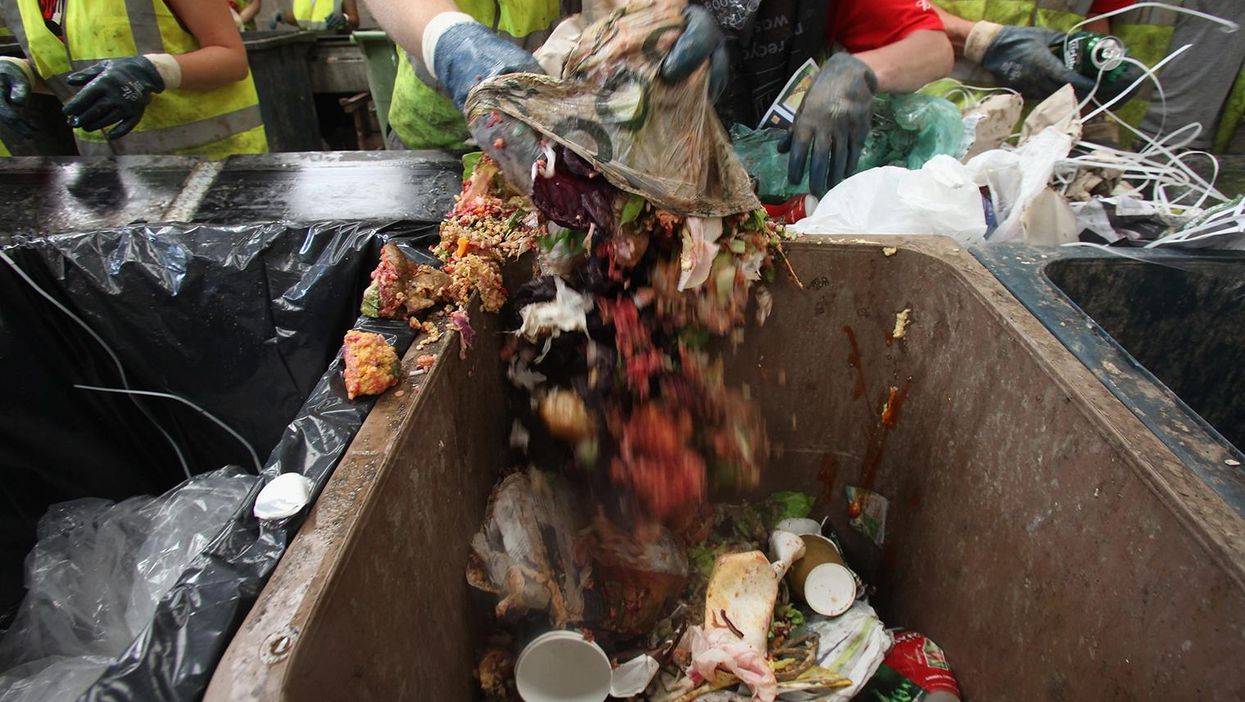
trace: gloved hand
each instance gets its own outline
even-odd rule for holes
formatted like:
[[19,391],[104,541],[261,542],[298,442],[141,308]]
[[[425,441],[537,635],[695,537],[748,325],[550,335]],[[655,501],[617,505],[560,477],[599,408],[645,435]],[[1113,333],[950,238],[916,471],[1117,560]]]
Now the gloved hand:
[[500,37],[488,28],[476,21],[458,21],[442,28],[434,23],[451,13],[436,17],[424,34],[426,64],[431,50],[431,67],[438,81],[449,94],[459,111],[464,108],[469,92],[480,82],[497,75],[520,72],[543,73],[543,70],[532,54]]
[[1095,92],[1095,78],[1082,75],[1067,68],[1051,47],[1066,40],[1066,33],[1046,28],[1003,26],[987,22],[978,22],[973,28],[966,43],[965,56],[986,68],[1001,84],[1018,91],[1027,98],[1045,99],[1068,83],[1072,85],[1079,99],[1083,99],[1092,93],[1102,100],[1110,100],[1134,82],[1143,72],[1132,64],[1114,81],[1101,80]]
[[[480,23],[461,13],[446,13],[437,17],[428,25],[423,36],[424,58],[440,84],[449,94],[458,110],[463,111],[469,93],[476,85],[493,76],[518,72],[545,73],[533,55],[500,37]],[[524,192],[530,192],[532,165],[540,154],[538,135],[525,124],[501,114],[484,114],[469,123],[470,131],[482,150],[497,162],[509,182]]]
[[66,80],[71,86],[84,86],[63,108],[63,112],[69,119],[70,125],[89,131],[100,130],[110,125],[118,125],[104,134],[109,139],[117,139],[126,135],[139,123],[152,94],[164,91],[164,80],[152,62],[143,56],[104,60],[86,69],[70,74]]
[[870,131],[877,80],[875,73],[863,62],[844,51],[830,57],[821,68],[804,97],[788,135],[778,147],[780,153],[789,153],[788,176],[791,183],[801,183],[811,151],[811,164],[809,168],[810,193],[819,198],[853,172]]
[[514,188],[529,195],[532,187],[533,165],[543,154],[540,135],[524,123],[505,114],[493,112],[479,115],[469,123],[470,132],[480,147],[499,167],[507,182]]
[[32,126],[20,113],[20,109],[26,104],[31,88],[30,83],[22,68],[10,61],[0,61],[0,122],[19,136],[29,138],[32,133]]
[[350,22],[344,13],[338,12],[333,12],[325,19],[325,29],[331,31],[339,31],[352,29]]
[[716,101],[725,88],[730,68],[724,35],[711,12],[700,5],[689,5],[684,9],[685,27],[670,52],[662,62],[661,75],[664,80],[673,83],[683,80],[703,64],[705,60],[710,60],[709,89],[710,98]]

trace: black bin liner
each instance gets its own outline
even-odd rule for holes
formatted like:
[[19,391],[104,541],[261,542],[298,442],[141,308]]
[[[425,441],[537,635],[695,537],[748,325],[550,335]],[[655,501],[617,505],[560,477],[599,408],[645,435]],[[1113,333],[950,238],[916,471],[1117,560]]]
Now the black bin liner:
[[[397,240],[412,254],[436,240],[435,223],[403,223],[384,226],[338,223],[297,226],[273,223],[242,226],[155,225],[19,241],[2,249],[22,272],[89,326],[115,353],[127,376],[123,380],[111,356],[85,329],[30,287],[7,263],[0,263],[0,369],[10,395],[0,415],[0,490],[7,505],[0,520],[0,610],[11,612],[22,596],[22,562],[34,543],[36,522],[51,503],[83,497],[122,499],[139,494],[159,494],[185,479],[187,467],[194,474],[233,464],[258,469],[251,451],[193,408],[176,401],[75,389],[74,384],[174,393],[202,407],[241,434],[254,449],[266,478],[297,471],[311,479],[318,494],[375,400],[347,400],[341,375],[340,338],[352,326],[382,333],[403,353],[414,337],[405,323],[357,318],[359,300],[385,241]],[[189,567],[159,605],[152,623],[82,699],[195,699],[201,696],[217,661],[302,519],[262,524],[250,514],[258,485],[228,526]]]

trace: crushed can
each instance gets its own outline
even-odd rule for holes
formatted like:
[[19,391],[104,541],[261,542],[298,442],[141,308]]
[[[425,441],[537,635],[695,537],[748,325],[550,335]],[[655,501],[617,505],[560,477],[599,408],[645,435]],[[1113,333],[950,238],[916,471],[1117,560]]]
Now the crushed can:
[[894,633],[894,643],[876,672],[859,694],[859,698],[889,702],[959,702],[962,698],[958,684],[942,648],[921,633],[897,629]]
[[1110,82],[1116,80],[1123,74],[1125,67],[1124,60],[1127,55],[1127,48],[1121,40],[1114,36],[1091,32],[1075,32],[1050,42],[1050,47],[1055,55],[1060,58],[1069,70],[1092,79],[1097,78],[1102,71],[1102,82]]
[[780,204],[763,204],[764,209],[771,218],[779,220],[784,224],[793,224],[805,218],[815,210],[819,200],[810,194],[794,196]]

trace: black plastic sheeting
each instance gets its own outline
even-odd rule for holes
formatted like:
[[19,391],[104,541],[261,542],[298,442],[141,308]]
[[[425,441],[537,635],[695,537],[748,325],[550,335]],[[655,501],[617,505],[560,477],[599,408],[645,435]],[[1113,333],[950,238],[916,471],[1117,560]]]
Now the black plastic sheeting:
[[[317,495],[374,403],[374,398],[345,399],[340,340],[352,326],[382,333],[403,353],[414,337],[405,323],[356,318],[360,297],[384,241],[398,240],[409,255],[424,255],[437,234],[434,224],[401,224],[382,227],[329,223],[298,227],[281,224],[227,227],[145,226],[24,241],[3,250],[36,283],[86,322],[117,354],[132,389],[172,392],[195,402],[243,435],[262,459],[265,478],[296,471],[312,479]],[[30,288],[5,264],[0,262],[0,367],[11,399],[0,412],[0,493],[9,505],[0,521],[5,609],[20,599],[21,562],[34,541],[34,525],[50,503],[87,496],[121,499],[137,494],[159,494],[186,478],[180,459],[157,425],[172,436],[195,474],[230,464],[255,467],[251,453],[220,427],[179,402],[74,389],[73,384],[118,388],[124,385],[110,356],[87,332]],[[200,697],[220,656],[302,521],[302,516],[261,524],[250,512],[263,479],[231,522],[183,574],[160,604],[151,625],[81,699],[189,700]]]

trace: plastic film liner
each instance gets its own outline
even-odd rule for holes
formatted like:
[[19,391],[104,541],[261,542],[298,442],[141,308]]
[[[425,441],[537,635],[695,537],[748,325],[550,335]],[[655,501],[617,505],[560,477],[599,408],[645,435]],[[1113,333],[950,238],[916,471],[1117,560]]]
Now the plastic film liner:
[[[370,225],[327,223],[297,227],[285,224],[238,226],[134,226],[118,230],[17,241],[3,250],[37,284],[91,326],[117,354],[133,389],[173,392],[199,404],[243,435],[260,455],[263,476],[228,523],[184,571],[158,605],[150,624],[80,699],[189,700],[201,697],[216,663],[300,524],[303,516],[261,524],[250,511],[261,486],[283,472],[299,472],[313,481],[317,495],[374,403],[374,398],[345,399],[340,339],[351,326],[381,333],[403,354],[415,335],[404,323],[358,317],[358,303],[384,241],[397,240],[407,253],[432,262],[425,249],[437,240],[436,224]],[[12,399],[0,413],[0,491],[10,507],[0,517],[2,607],[7,610],[21,598],[21,563],[34,543],[37,521],[51,503],[86,497],[120,500],[139,494],[159,494],[186,479],[181,463],[152,420],[175,438],[194,474],[234,464],[256,470],[248,450],[193,409],[165,399],[141,398],[142,411],[129,397],[74,389],[73,384],[118,388],[124,385],[111,358],[89,334],[28,287],[8,266],[0,263],[0,364]]]
[[643,196],[658,207],[682,215],[717,217],[760,208],[747,174],[737,159],[707,95],[707,63],[679,84],[669,84],[659,78],[660,63],[683,29],[682,0],[629,3],[586,29],[566,59],[560,79],[538,74],[511,74],[488,79],[471,92],[466,106],[471,121],[497,112],[522,121],[541,134],[588,160],[617,188]]

